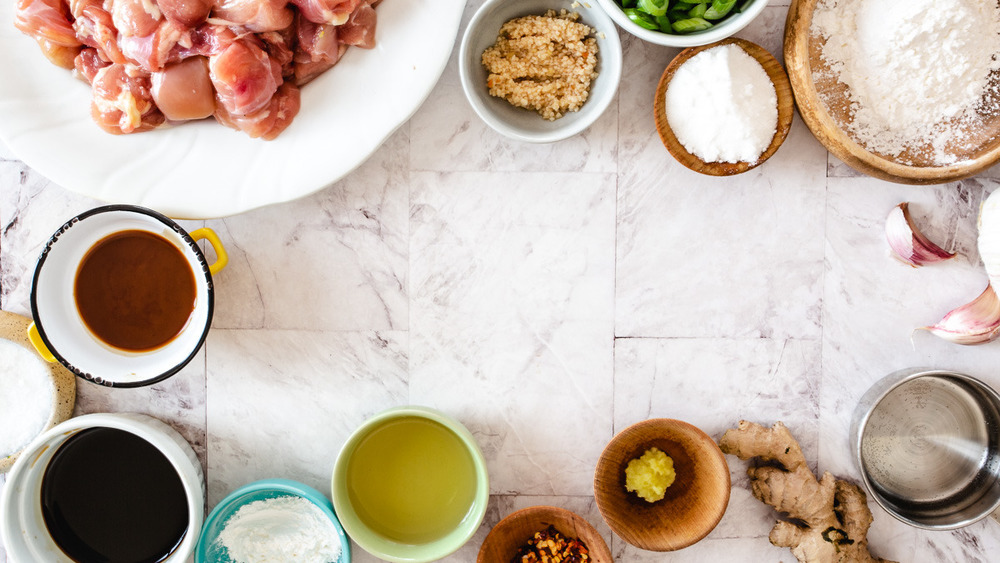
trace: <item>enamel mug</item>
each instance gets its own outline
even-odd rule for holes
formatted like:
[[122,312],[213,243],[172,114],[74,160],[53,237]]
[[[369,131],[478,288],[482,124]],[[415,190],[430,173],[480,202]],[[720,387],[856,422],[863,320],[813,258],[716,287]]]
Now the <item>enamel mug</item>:
[[966,526],[990,515],[999,521],[997,511],[1000,506],[1000,395],[986,383],[967,375],[944,370],[908,369],[891,374],[878,382],[865,393],[854,412],[851,433],[853,455],[867,489],[878,504],[898,520],[922,529],[947,530]]
[[[103,385],[117,387],[138,387],[162,381],[182,369],[195,355],[204,343],[212,321],[214,305],[213,276],[227,264],[227,255],[215,232],[205,227],[189,233],[169,218],[153,210],[131,205],[109,205],[89,210],[68,221],[54,233],[43,249],[36,265],[30,297],[30,305],[34,323],[28,328],[29,338],[42,357],[51,362],[57,361],[81,378]],[[166,240],[179,251],[194,277],[194,304],[186,323],[177,335],[161,346],[145,351],[131,351],[112,347],[97,337],[86,325],[76,302],[75,283],[80,266],[91,249],[113,234],[135,230],[149,232]],[[210,265],[196,242],[206,239],[214,249],[216,261]]]

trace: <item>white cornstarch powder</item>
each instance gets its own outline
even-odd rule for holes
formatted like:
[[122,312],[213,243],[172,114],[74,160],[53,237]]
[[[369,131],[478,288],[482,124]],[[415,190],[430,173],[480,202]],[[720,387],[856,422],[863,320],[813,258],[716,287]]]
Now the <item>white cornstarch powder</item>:
[[763,67],[740,47],[731,44],[712,48],[699,53],[681,65],[675,72],[666,90],[666,108],[667,120],[676,137],[686,150],[706,162],[756,162],[772,141],[777,127],[777,97],[775,88]]
[[[953,155],[963,148],[963,139],[983,116],[997,115],[997,77],[989,74],[1000,69],[1000,8],[995,0],[820,0],[813,16],[810,34],[827,39],[821,55],[837,79],[848,87],[852,122],[844,124],[854,139],[872,151],[894,157],[907,150],[920,152],[921,146],[930,145],[920,156],[940,165],[953,163],[958,159]],[[814,68],[814,79],[823,77]]]
[[295,496],[286,496],[256,501],[243,506],[227,521],[217,539],[228,552],[229,558],[235,563],[335,563],[340,556],[341,546],[336,528],[323,511],[307,499]]
[[32,352],[17,344],[8,340],[0,339],[0,457],[6,457],[19,451],[42,432],[51,414],[55,391],[48,366]]

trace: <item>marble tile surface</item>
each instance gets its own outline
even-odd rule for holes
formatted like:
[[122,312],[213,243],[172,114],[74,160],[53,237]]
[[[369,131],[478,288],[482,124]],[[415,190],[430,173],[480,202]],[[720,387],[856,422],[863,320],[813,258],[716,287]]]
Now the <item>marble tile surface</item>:
[[[628,425],[654,416],[684,419],[717,439],[742,419],[786,423],[800,441],[812,469],[858,480],[848,447],[851,413],[864,391],[886,373],[922,365],[967,372],[1000,389],[1000,343],[961,348],[919,330],[980,293],[986,280],[975,244],[978,204],[1000,186],[1000,165],[970,180],[925,188],[890,184],[856,173],[823,149],[797,116],[787,142],[768,163],[741,176],[723,179],[697,175],[672,160],[657,136],[649,106],[659,75],[678,50],[650,45],[623,34],[625,70],[615,103],[594,126],[575,138],[549,145],[521,144],[499,136],[478,119],[460,90],[455,52],[427,103],[357,170],[324,190],[301,200],[222,219],[182,223],[190,229],[208,225],[221,236],[231,263],[214,278],[218,294],[213,329],[200,354],[176,376],[149,388],[122,391],[80,382],[77,413],[133,411],[160,417],[190,440],[207,472],[209,509],[235,487],[269,476],[297,479],[329,495],[333,460],[348,434],[367,417],[392,406],[419,404],[442,409],[470,428],[484,451],[491,478],[491,497],[484,522],[473,539],[444,561],[471,563],[491,526],[518,508],[548,503],[576,511],[599,529],[619,562],[793,561],[790,551],[772,546],[766,538],[777,515],[750,495],[745,463],[729,457],[732,488],[727,514],[703,542],[672,554],[641,551],[610,532],[592,496],[593,470],[605,444]],[[31,275],[41,246],[64,221],[100,203],[52,184],[0,143],[0,309],[28,315]],[[879,556],[920,563],[997,561],[1000,527],[984,521],[952,532],[928,532],[902,525],[872,502],[871,549]],[[925,234],[958,256],[946,262],[915,270],[891,259],[882,229],[890,208],[906,200]],[[779,58],[787,0],[777,0],[740,35],[764,46]],[[354,545],[357,563],[379,561]],[[482,2],[469,0],[462,27]],[[0,563],[11,563],[0,545]]]

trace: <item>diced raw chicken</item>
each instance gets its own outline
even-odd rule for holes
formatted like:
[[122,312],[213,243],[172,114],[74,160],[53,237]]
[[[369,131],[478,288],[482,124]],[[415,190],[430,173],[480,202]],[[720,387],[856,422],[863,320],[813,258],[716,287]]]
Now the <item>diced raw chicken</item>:
[[112,20],[119,32],[124,36],[144,37],[153,33],[163,18],[159,8],[155,2],[140,0],[110,0]]
[[147,72],[152,72],[160,70],[168,63],[174,61],[174,47],[189,34],[189,30],[172,20],[164,18],[151,34],[141,37],[123,35],[119,39],[122,52],[129,61]]
[[126,65],[114,64],[98,70],[93,80],[91,113],[96,123],[106,131],[115,134],[139,132],[152,129],[163,123],[164,117],[154,104],[151,95],[149,74],[129,70]]
[[53,63],[69,70],[92,85],[92,116],[99,126],[114,134],[146,131],[166,122],[212,117],[255,138],[273,139],[290,124],[300,107],[299,87],[338,63],[348,46],[374,47],[376,20],[374,8],[382,0],[7,0],[15,2],[15,26],[38,43],[44,55]]
[[215,110],[215,92],[209,75],[208,58],[196,56],[167,66],[163,71],[153,73],[151,77],[153,99],[166,118],[173,121],[200,119],[211,116]]
[[315,23],[335,25],[340,25],[347,21],[350,15],[365,0],[291,0],[292,3],[299,7],[301,14],[307,19]]
[[94,48],[88,47],[82,49],[74,60],[75,75],[89,83],[93,82],[94,78],[99,70],[110,64],[102,60]]
[[36,39],[48,41],[52,45],[75,47],[81,45],[72,24],[72,17],[68,5],[59,0],[17,0],[15,12],[15,27],[24,33]]
[[[77,36],[83,44],[95,48],[102,59],[111,63],[124,64],[126,60],[118,44],[118,32],[114,25],[111,14],[98,3],[88,2],[83,2],[79,5],[79,12],[73,24]],[[75,15],[77,10],[71,6]]]
[[279,88],[273,97],[262,109],[247,115],[240,116],[231,114],[221,105],[217,107],[215,117],[222,124],[244,132],[253,138],[274,139],[291,124],[300,107],[300,92],[298,87],[286,81]]
[[194,28],[201,24],[209,15],[214,4],[213,0],[158,0],[159,8],[166,17],[180,24],[189,28]]
[[266,106],[282,82],[281,67],[262,48],[245,39],[239,39],[231,44],[220,53],[211,57],[209,65],[211,79],[216,90],[217,100],[229,114],[240,116],[251,114]]
[[339,32],[338,36],[340,41],[345,44],[369,49],[375,46],[376,13],[373,7],[367,3],[361,5],[352,13],[347,21],[342,25],[338,27]]
[[217,0],[212,16],[232,24],[241,26],[251,31],[258,32],[276,31],[284,29],[293,24],[294,12],[290,9],[286,0]]

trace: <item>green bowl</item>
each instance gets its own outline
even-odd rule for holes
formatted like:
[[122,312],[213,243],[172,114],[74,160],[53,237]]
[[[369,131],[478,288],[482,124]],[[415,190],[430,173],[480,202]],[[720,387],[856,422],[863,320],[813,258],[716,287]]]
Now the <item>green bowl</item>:
[[[489,497],[489,486],[487,469],[482,453],[474,437],[461,423],[439,411],[419,406],[408,406],[395,408],[379,413],[362,424],[348,439],[340,451],[335,466],[332,481],[332,496],[335,509],[346,532],[361,548],[382,559],[396,563],[422,563],[440,559],[456,551],[476,533],[484,517]],[[472,460],[475,472],[475,490],[472,503],[467,513],[454,529],[440,537],[424,543],[411,543],[388,537],[371,528],[359,515],[349,496],[347,477],[349,461],[363,440],[375,430],[392,421],[409,417],[420,417],[441,424],[461,440]]]
[[335,526],[341,546],[341,552],[338,561],[329,563],[351,563],[351,546],[328,498],[317,490],[304,484],[286,479],[268,479],[251,483],[237,489],[216,505],[204,524],[194,557],[195,563],[233,563],[225,549],[215,541],[229,519],[243,506],[256,501],[288,496],[299,496],[310,501],[322,510]]

